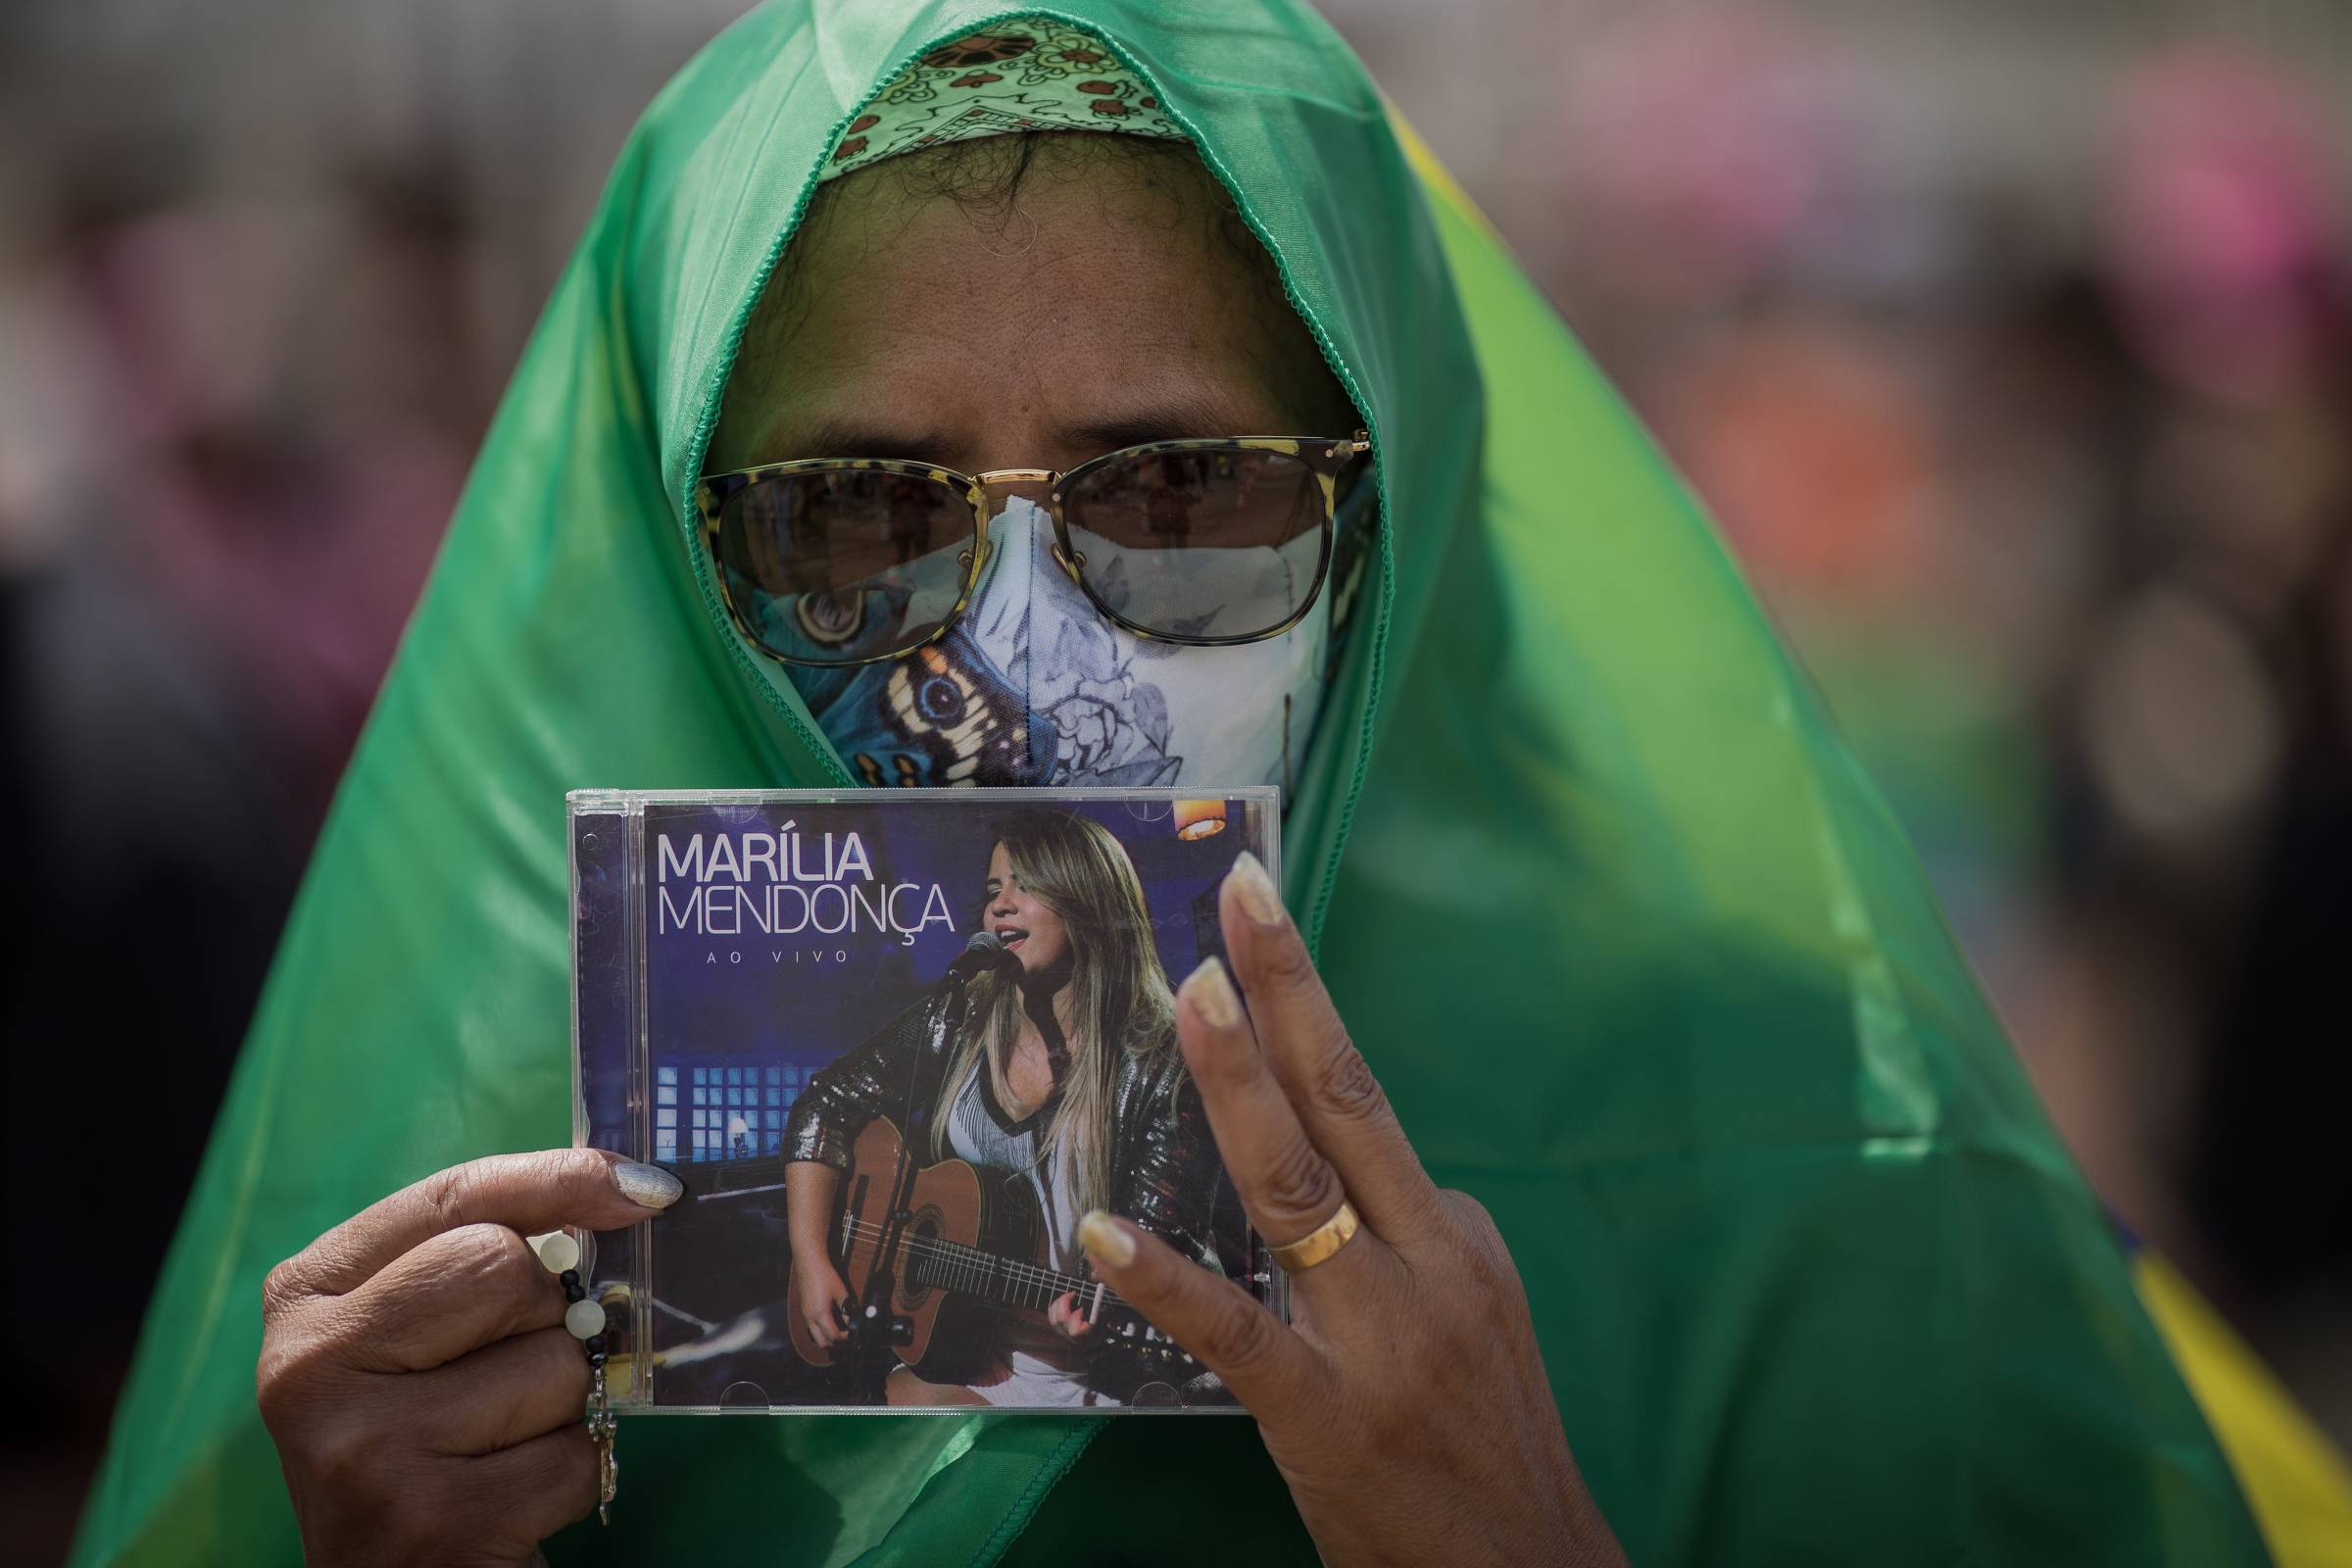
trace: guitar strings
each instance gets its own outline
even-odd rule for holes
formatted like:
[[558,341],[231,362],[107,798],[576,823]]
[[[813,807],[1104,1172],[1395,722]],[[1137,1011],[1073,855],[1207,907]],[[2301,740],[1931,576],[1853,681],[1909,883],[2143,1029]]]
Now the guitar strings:
[[[986,1275],[1002,1272],[1034,1289],[1049,1289],[1053,1295],[1071,1294],[1089,1298],[1101,1289],[1103,1300],[1132,1311],[1132,1304],[1101,1282],[1089,1281],[961,1245],[907,1233],[902,1245],[910,1256],[923,1255],[934,1261],[945,1259],[947,1267],[962,1272]],[[862,1240],[879,1242],[885,1228],[880,1223],[852,1220],[849,1233]]]
[[[1105,1300],[1132,1309],[1130,1304],[1101,1282],[1089,1281],[956,1243],[908,1234],[903,1245],[909,1254],[925,1254],[933,1260],[949,1259],[948,1267],[966,1272],[1003,1272],[1015,1276],[1019,1283],[1052,1290],[1054,1295],[1069,1293],[1090,1297],[1100,1288]],[[877,1222],[852,1221],[852,1233],[861,1239],[878,1241],[885,1228]]]

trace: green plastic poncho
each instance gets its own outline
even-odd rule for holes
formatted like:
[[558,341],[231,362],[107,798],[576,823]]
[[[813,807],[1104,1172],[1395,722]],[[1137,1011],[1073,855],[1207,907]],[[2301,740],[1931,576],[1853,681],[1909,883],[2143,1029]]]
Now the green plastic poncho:
[[[764,679],[721,613],[685,517],[737,340],[829,149],[873,87],[924,49],[1004,15],[1057,15],[1101,32],[1157,90],[1241,205],[1373,433],[1387,527],[1325,721],[1286,822],[1287,885],[1337,998],[1433,1174],[1490,1206],[1522,1267],[1556,1397],[1585,1476],[1635,1560],[2214,1564],[2261,1560],[2255,1531],[2216,1446],[2134,1297],[2110,1228],[2046,1123],[1891,820],[1690,499],[1494,234],[1396,126],[1358,63],[1323,23],[1290,0],[993,7],[968,0],[781,0],[729,28],[661,94],[632,137],[517,369],[322,838],[163,1279],[75,1554],[78,1563],[294,1563],[296,1530],[252,1391],[267,1269],[386,1191],[460,1159],[568,1137],[565,790],[581,786],[837,786],[849,778],[784,681]],[[613,1528],[577,1527],[550,1545],[555,1562],[1314,1559],[1249,1420],[978,1416],[625,1420]]]

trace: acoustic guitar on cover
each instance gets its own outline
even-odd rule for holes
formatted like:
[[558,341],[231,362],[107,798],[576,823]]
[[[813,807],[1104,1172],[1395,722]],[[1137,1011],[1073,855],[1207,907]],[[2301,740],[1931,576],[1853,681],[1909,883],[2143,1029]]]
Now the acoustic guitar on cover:
[[[852,1294],[842,1307],[853,1340],[835,1348],[816,1344],[797,1314],[788,1314],[791,1345],[809,1363],[826,1367],[877,1344],[930,1381],[957,1381],[987,1359],[992,1317],[1008,1311],[1043,1315],[1056,1298],[1070,1295],[1080,1317],[1097,1328],[1102,1351],[1122,1352],[1162,1378],[1189,1379],[1202,1371],[1198,1362],[1101,1282],[1054,1270],[1045,1262],[1044,1234],[1034,1192],[1023,1177],[993,1178],[959,1158],[910,1169],[904,1137],[889,1117],[876,1117],[855,1139],[829,1229],[833,1263]],[[903,1187],[904,1202],[894,1207],[893,1192]]]

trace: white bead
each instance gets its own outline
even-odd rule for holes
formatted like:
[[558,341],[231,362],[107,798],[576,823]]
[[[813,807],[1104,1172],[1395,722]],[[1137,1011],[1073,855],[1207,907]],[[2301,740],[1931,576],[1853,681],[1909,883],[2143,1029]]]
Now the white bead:
[[579,1244],[566,1232],[557,1231],[526,1239],[549,1273],[561,1274],[578,1267],[581,1255]]
[[584,1298],[569,1305],[564,1320],[567,1331],[574,1337],[583,1341],[602,1333],[606,1326],[606,1315],[602,1305],[592,1298]]

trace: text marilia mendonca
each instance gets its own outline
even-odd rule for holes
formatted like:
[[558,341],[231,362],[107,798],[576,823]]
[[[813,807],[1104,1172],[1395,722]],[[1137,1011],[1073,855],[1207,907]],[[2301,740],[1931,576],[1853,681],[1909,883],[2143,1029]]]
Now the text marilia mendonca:
[[956,927],[940,883],[887,882],[876,877],[860,834],[824,832],[820,842],[803,836],[789,820],[773,832],[696,833],[680,842],[665,833],[657,836],[657,935],[674,931],[702,936],[888,933],[911,947],[917,934],[936,923],[952,933]]

